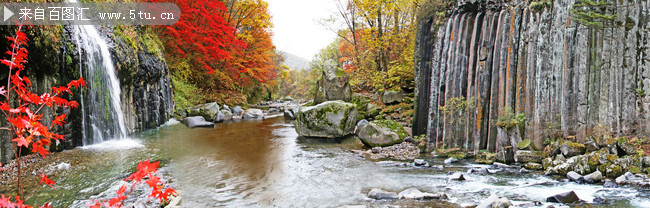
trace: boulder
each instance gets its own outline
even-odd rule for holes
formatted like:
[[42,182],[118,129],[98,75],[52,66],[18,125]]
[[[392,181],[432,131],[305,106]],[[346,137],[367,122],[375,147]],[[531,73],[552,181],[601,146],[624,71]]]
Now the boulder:
[[205,127],[214,127],[214,123],[205,121],[204,117],[200,116],[194,116],[192,117],[187,117],[182,120],[181,123],[185,124],[186,126],[190,128]]
[[582,144],[574,142],[565,142],[560,146],[560,150],[563,155],[568,158],[571,157],[584,154],[586,149],[584,144]]
[[612,180],[606,179],[603,185],[604,188],[617,188],[620,186],[614,182],[610,181]]
[[624,170],[623,170],[621,166],[617,164],[611,164],[607,166],[606,166],[605,170],[605,174],[609,177],[617,177],[622,175]]
[[242,119],[247,120],[258,119],[262,119],[264,115],[263,111],[260,109],[250,108],[252,109],[247,109],[242,116]]
[[391,104],[398,103],[403,101],[405,97],[405,94],[401,91],[386,91],[383,93],[382,100],[384,104]]
[[317,82],[316,94],[313,103],[315,104],[319,104],[326,101],[341,100],[347,102],[351,100],[352,95],[352,91],[349,84],[349,76],[345,70],[337,66],[337,64],[332,61],[326,61],[323,68],[321,78]]
[[219,105],[215,102],[211,102],[213,103],[208,103],[202,104],[188,108],[187,111],[187,116],[190,117],[197,116],[201,116],[207,121],[212,121],[218,113],[219,111]]
[[290,96],[284,96],[286,97],[282,98],[282,101],[294,101],[294,99]]
[[571,171],[567,173],[567,178],[571,181],[577,182],[578,183],[582,183],[583,181],[583,176],[573,171]]
[[234,116],[242,116],[242,114],[244,111],[240,106],[236,106],[232,108],[232,112]]
[[454,173],[447,179],[451,180],[462,181],[466,180],[466,179],[462,173]]
[[220,110],[214,118],[213,117],[213,122],[216,123],[220,123],[224,121],[225,116]]
[[340,101],[328,101],[315,106],[305,107],[301,108],[296,117],[295,126],[297,132],[299,136],[314,137],[335,138],[349,135],[353,133],[355,128],[357,112],[356,105]]
[[269,114],[273,114],[280,113],[280,110],[276,108],[268,108],[270,109],[266,112]]
[[521,168],[518,172],[520,173],[518,174],[523,174],[530,173],[530,171],[529,170],[525,168]]
[[363,127],[369,123],[370,122],[365,119],[361,119],[363,120],[358,121],[356,125],[357,129],[359,129],[359,130]]
[[223,110],[231,111],[230,107],[228,105],[224,105],[220,108]]
[[284,111],[284,118],[287,120],[295,120],[296,118],[297,113],[299,110],[299,108],[294,106],[292,107],[287,107]]
[[597,151],[601,148],[600,147],[593,137],[588,137],[585,142],[584,144],[586,148],[586,151],[589,152]]
[[630,181],[635,181],[640,179],[635,176],[635,175],[630,172],[626,172],[626,173],[616,178],[615,181],[618,185],[619,184],[623,185],[632,182]]
[[512,206],[512,205],[508,199],[504,197],[501,198],[495,195],[492,195],[486,199],[479,204],[476,208],[497,208],[495,207],[502,208],[506,208]]
[[637,151],[635,147],[631,144],[630,143],[628,139],[624,138],[619,138],[617,144],[620,150],[624,150],[622,151],[626,154],[623,155],[633,155],[637,153],[636,151]]
[[414,161],[414,165],[417,166],[428,166],[428,163],[423,159],[415,159]]
[[542,170],[544,169],[542,164],[536,163],[531,163],[529,162],[524,165],[525,168],[531,170]]
[[233,119],[233,115],[231,111],[228,109],[222,109],[220,112],[224,115],[223,120],[224,121],[229,121]]
[[442,162],[445,164],[449,164],[453,163],[458,162],[458,160],[452,157],[446,159]]
[[567,192],[554,195],[547,198],[547,202],[560,203],[568,204],[577,202],[581,201],[579,197],[576,195],[574,191],[569,191],[571,192]]
[[498,162],[507,163],[505,164],[510,164],[515,162],[514,155],[514,149],[510,146],[506,146],[508,147],[503,147],[501,150],[496,153],[495,160]]
[[391,120],[375,120],[370,122],[366,125],[361,128],[358,132],[358,136],[362,142],[366,145],[371,147],[382,146],[389,146],[395,144],[402,143],[404,139],[408,134],[402,126],[396,122]]
[[527,163],[531,162],[536,163],[541,163],[543,159],[547,157],[546,153],[543,151],[537,151],[521,150],[517,150],[515,154],[515,161],[519,163]]
[[399,199],[406,199],[419,200],[440,199],[444,199],[448,197],[444,194],[437,194],[422,192],[420,190],[413,188],[409,188],[399,193],[398,196]]
[[590,174],[583,176],[583,180],[587,183],[593,184],[594,183],[599,183],[602,179],[603,177],[601,172],[597,170],[597,171],[594,172]]
[[511,203],[506,197],[502,197],[492,202],[492,208],[507,208],[513,205]]
[[376,188],[374,188],[368,193],[368,197],[373,199],[380,200],[393,200],[398,198],[398,197],[397,193],[393,192],[384,191],[384,190]]

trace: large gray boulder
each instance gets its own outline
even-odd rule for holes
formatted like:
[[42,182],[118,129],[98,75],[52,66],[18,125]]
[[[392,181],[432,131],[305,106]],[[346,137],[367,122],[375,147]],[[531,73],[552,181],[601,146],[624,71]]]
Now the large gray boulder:
[[515,161],[519,163],[527,163],[531,162],[536,163],[541,163],[543,159],[547,157],[546,153],[543,151],[536,151],[522,150],[518,150],[515,154]]
[[219,111],[215,117],[214,116],[213,122],[216,123],[222,123],[224,120],[225,116],[222,111]]
[[259,109],[251,108],[252,109],[247,109],[244,113],[242,117],[243,120],[262,119],[264,115],[263,110]]
[[362,142],[366,145],[371,147],[384,146],[388,146],[400,143],[404,141],[404,138],[408,136],[408,134],[402,126],[396,122],[391,120],[375,120],[370,122],[366,125],[362,127],[358,132],[358,136]]
[[577,155],[581,155],[585,153],[586,149],[585,145],[580,143],[572,142],[565,142],[560,146],[560,150],[563,155],[567,158],[572,157]]
[[205,127],[213,127],[214,125],[214,123],[205,121],[205,119],[201,116],[195,116],[191,117],[187,117],[182,120],[181,123],[185,124],[186,126],[190,128]]
[[328,101],[315,106],[305,107],[301,108],[296,117],[295,126],[298,135],[308,137],[336,138],[346,136],[354,133],[357,113],[356,105],[354,104],[341,101]]
[[228,121],[232,120],[233,116],[233,113],[228,109],[222,109],[221,112],[223,115],[223,121]]
[[337,100],[341,100],[346,102],[350,101],[352,95],[352,91],[349,84],[349,76],[345,70],[338,67],[333,61],[329,61],[324,64],[324,68],[322,72],[322,76],[320,80],[318,80],[317,85],[316,94],[313,103],[318,104],[327,101]]
[[232,112],[234,116],[242,116],[242,114],[244,111],[240,106],[236,106],[232,108]]
[[405,97],[405,94],[401,91],[385,91],[382,97],[382,100],[384,104],[391,104],[398,103],[403,101]]
[[188,108],[187,111],[187,116],[190,117],[197,116],[201,116],[207,121],[212,121],[218,113],[220,108],[219,109],[219,105],[215,102],[211,102],[213,103],[208,103],[202,104]]

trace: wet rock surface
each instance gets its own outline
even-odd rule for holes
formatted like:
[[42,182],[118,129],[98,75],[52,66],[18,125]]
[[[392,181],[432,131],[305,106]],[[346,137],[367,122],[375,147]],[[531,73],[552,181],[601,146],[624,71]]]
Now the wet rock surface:
[[579,202],[582,200],[576,195],[577,194],[573,191],[568,191],[570,192],[566,192],[554,195],[547,198],[547,202],[552,202],[568,204]]
[[206,121],[203,116],[196,116],[192,117],[187,117],[182,120],[181,123],[185,124],[187,127],[192,128],[212,128],[214,125],[214,123]]

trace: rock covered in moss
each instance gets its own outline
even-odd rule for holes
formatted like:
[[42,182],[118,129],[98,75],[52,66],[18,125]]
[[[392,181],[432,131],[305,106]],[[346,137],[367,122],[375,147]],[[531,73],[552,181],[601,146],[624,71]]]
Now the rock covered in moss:
[[220,108],[219,109],[219,105],[215,102],[211,102],[213,103],[208,103],[202,104],[188,108],[187,111],[187,116],[190,117],[197,116],[201,116],[207,121],[213,121],[213,120],[218,113]]
[[564,156],[568,158],[571,157],[584,154],[586,149],[584,144],[579,143],[575,142],[565,142],[560,146],[560,150]]
[[346,136],[354,133],[356,121],[357,110],[355,105],[341,101],[328,101],[315,106],[305,107],[301,108],[296,117],[295,126],[298,135],[308,137],[336,138]]
[[398,103],[403,101],[405,97],[404,93],[401,91],[385,91],[382,97],[382,100],[384,104],[391,104]]
[[543,166],[542,164],[529,162],[524,165],[524,168],[531,170],[543,170]]
[[624,155],[633,155],[637,153],[637,151],[635,147],[631,144],[627,138],[619,138],[617,142],[617,144],[620,150],[623,150]]
[[370,122],[359,130],[358,136],[362,142],[366,145],[371,147],[384,146],[388,146],[404,142],[404,138],[408,136],[408,134],[402,126],[396,122],[391,120],[376,120]]
[[545,152],[543,151],[532,151],[524,150],[520,150],[515,153],[515,161],[519,163],[527,163],[532,162],[537,163],[541,163],[543,159],[547,156]]

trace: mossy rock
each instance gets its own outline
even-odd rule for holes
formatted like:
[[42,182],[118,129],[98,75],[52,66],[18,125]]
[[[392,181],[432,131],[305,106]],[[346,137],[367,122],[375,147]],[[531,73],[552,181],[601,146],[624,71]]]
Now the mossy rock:
[[571,157],[584,154],[586,150],[586,149],[585,145],[580,143],[574,142],[566,142],[560,145],[560,150],[564,156],[568,158]]
[[620,165],[614,164],[608,165],[605,171],[605,174],[607,177],[614,178],[619,176],[623,174],[624,172],[624,171]]
[[371,147],[384,146],[388,146],[400,143],[404,141],[408,134],[404,128],[398,123],[394,121],[390,120],[375,120],[370,122],[359,130],[358,136],[362,142],[366,145]]
[[295,127],[298,135],[308,137],[334,138],[343,137],[352,134],[356,125],[357,112],[356,105],[340,101],[328,101],[317,105],[316,106],[304,107],[300,109],[296,116]]
[[544,169],[542,164],[536,163],[526,163],[524,166],[524,168],[531,170],[542,170]]
[[485,152],[480,152],[476,157],[475,162],[481,164],[492,164],[494,163],[496,158],[496,154],[495,153]]

